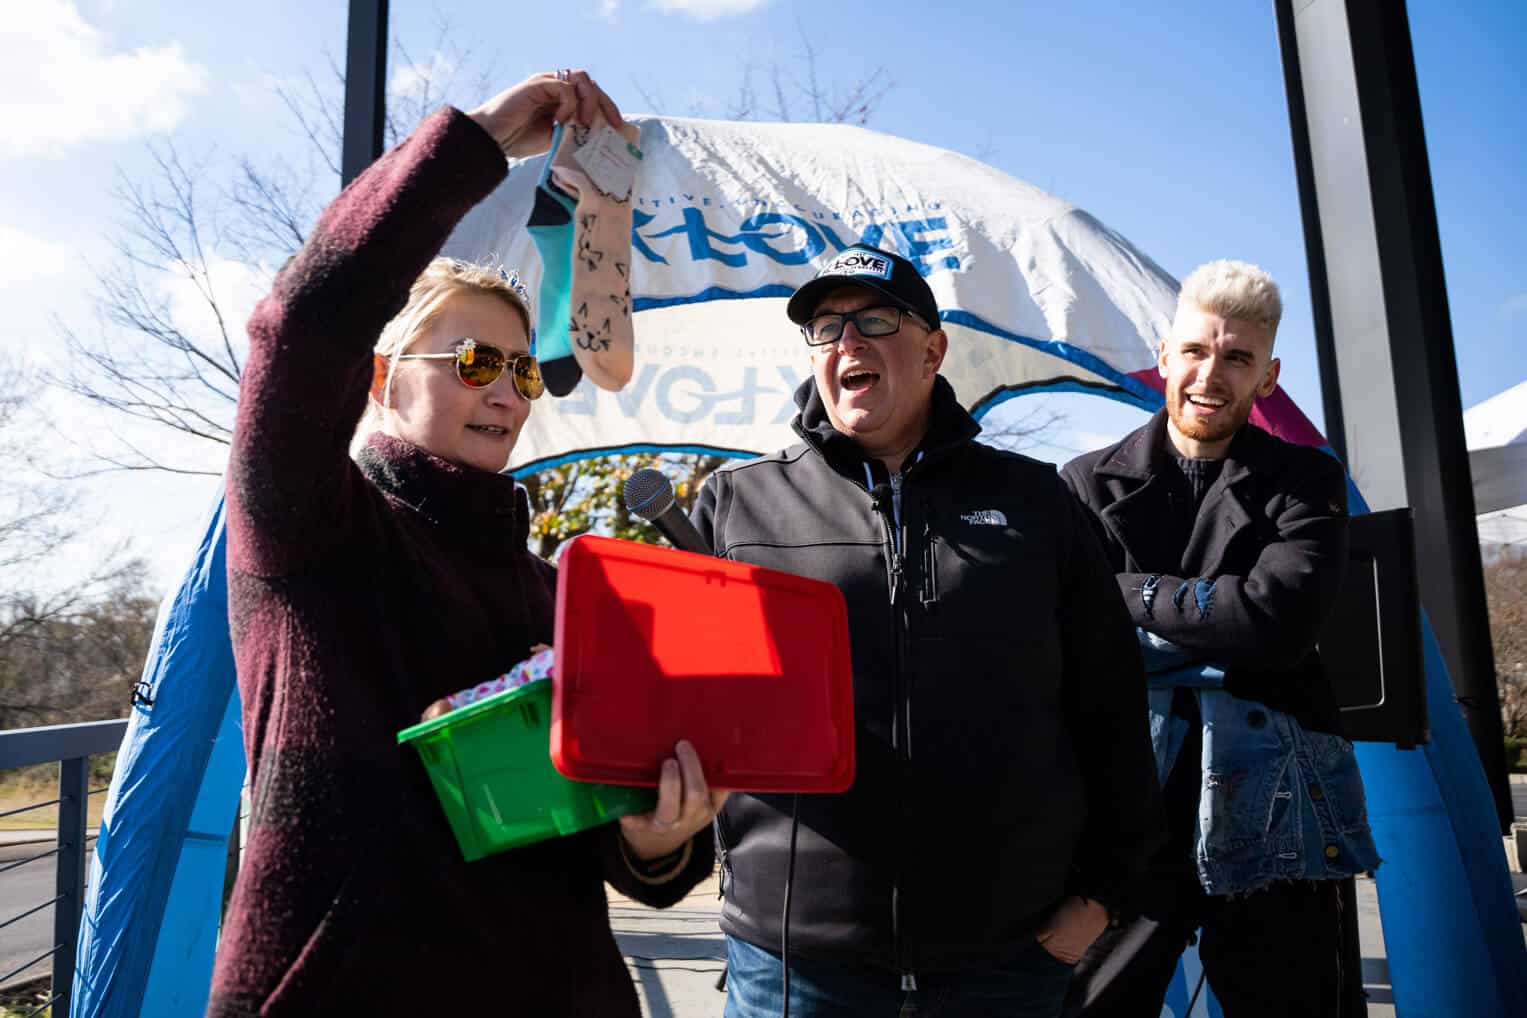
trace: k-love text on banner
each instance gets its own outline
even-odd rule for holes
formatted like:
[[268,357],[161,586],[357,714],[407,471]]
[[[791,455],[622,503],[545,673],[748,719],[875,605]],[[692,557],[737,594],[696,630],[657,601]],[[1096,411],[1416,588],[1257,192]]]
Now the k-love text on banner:
[[[758,124],[639,117],[643,157],[631,201],[636,360],[633,378],[621,392],[602,391],[584,381],[569,397],[539,404],[517,446],[512,467],[533,467],[599,451],[660,447],[765,452],[790,444],[791,392],[809,373],[806,347],[784,314],[784,299],[828,261],[857,243],[895,250],[919,266],[936,294],[951,341],[944,372],[965,404],[978,412],[1014,390],[1043,383],[1069,383],[1113,389],[1116,396],[1154,398],[1133,375],[1153,365],[1155,345],[1169,323],[1177,284],[1147,257],[1083,210],[959,154],[845,125]],[[525,229],[541,159],[513,164],[508,179],[460,225],[445,253],[518,267],[534,293],[542,270]]]

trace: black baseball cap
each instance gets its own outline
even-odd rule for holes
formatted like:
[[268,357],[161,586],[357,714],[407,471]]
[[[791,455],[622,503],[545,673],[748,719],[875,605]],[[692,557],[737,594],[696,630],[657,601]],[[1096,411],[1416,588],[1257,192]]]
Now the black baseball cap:
[[930,287],[913,264],[895,253],[864,245],[855,245],[844,250],[829,261],[814,278],[797,289],[788,302],[787,315],[796,325],[803,325],[815,312],[818,302],[829,293],[846,285],[862,287],[880,294],[896,306],[917,314],[930,329],[940,328],[938,307]]

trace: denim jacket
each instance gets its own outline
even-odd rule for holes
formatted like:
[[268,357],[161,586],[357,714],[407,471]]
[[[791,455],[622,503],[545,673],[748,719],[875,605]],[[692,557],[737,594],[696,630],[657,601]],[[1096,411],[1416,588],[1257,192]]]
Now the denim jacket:
[[1306,730],[1288,714],[1223,691],[1224,671],[1211,662],[1193,661],[1186,651],[1142,629],[1139,636],[1147,671],[1150,729],[1160,781],[1165,782],[1187,735],[1187,721],[1171,712],[1173,690],[1185,686],[1195,690],[1203,725],[1201,792],[1195,842],[1198,875],[1206,892],[1216,895],[1248,893],[1279,880],[1333,880],[1376,869],[1380,861],[1367,820],[1363,788],[1352,744],[1339,736]]

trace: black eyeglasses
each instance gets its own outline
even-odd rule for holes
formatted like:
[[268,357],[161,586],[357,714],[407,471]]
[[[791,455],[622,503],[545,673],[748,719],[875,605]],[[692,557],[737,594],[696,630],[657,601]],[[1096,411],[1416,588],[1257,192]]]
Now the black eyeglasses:
[[859,335],[869,338],[879,338],[894,334],[901,328],[903,316],[910,317],[915,323],[922,324],[919,317],[894,306],[884,306],[860,309],[854,312],[840,313],[825,313],[811,318],[800,327],[808,345],[815,346],[827,345],[839,341],[846,325],[852,321]]
[[531,354],[508,354],[494,346],[468,337],[458,340],[453,352],[430,354],[401,354],[397,359],[453,360],[457,377],[467,388],[482,389],[491,385],[509,369],[515,389],[528,402],[540,397],[545,389],[537,359]]

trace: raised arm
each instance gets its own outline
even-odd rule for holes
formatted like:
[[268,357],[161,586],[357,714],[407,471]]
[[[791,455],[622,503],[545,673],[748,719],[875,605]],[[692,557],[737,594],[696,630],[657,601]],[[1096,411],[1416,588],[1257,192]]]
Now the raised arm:
[[537,75],[500,93],[469,114],[446,108],[426,119],[410,137],[355,179],[324,211],[305,245],[284,267],[249,321],[250,352],[241,383],[228,480],[230,558],[238,569],[265,576],[286,574],[329,546],[358,507],[362,482],[348,460],[348,444],[365,408],[372,379],[372,348],[383,326],[404,306],[411,286],[464,215],[505,177],[505,153],[520,157],[546,149],[555,121],[591,122],[597,109],[618,126],[619,111],[584,73]]
[[372,346],[385,323],[403,307],[411,284],[437,252],[458,220],[505,175],[505,158],[493,138],[462,112],[447,108],[429,117],[411,136],[352,182],[325,210],[303,248],[287,263],[249,320],[250,353],[243,373],[228,476],[230,559],[237,569],[269,577],[288,573],[322,550],[357,508],[361,479],[348,460],[348,444],[365,408],[372,376]]

